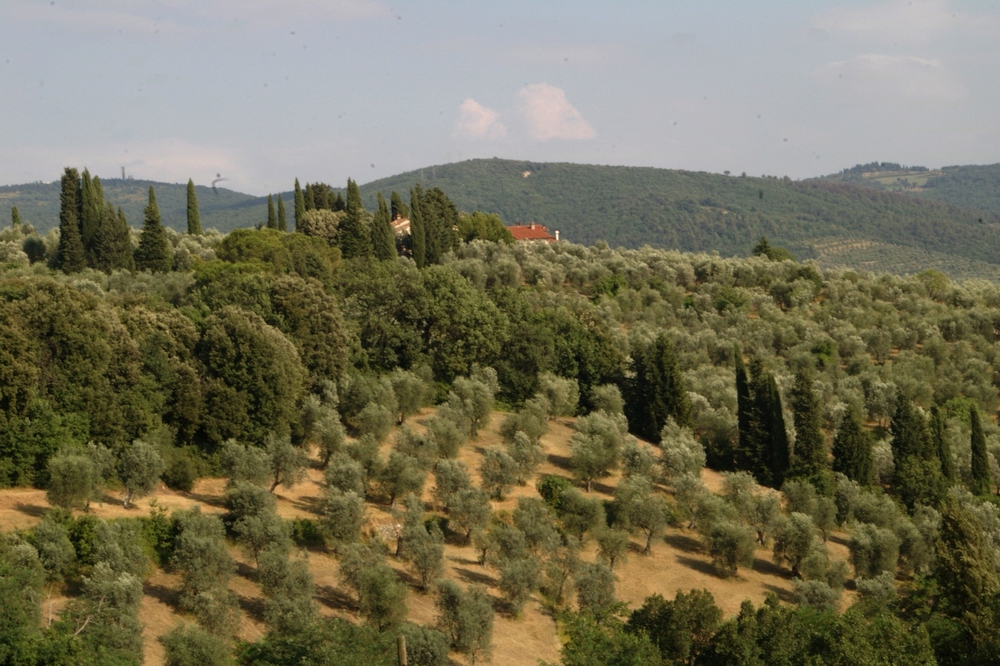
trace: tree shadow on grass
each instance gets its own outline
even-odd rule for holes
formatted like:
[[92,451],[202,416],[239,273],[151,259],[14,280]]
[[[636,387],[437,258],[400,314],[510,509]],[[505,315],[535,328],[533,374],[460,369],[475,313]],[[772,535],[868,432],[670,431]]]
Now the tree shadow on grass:
[[456,567],[455,571],[461,579],[468,583],[482,584],[488,586],[492,586],[496,584],[496,582],[494,578],[484,573],[473,571],[469,569]]
[[238,603],[243,613],[252,619],[258,622],[264,622],[264,614],[265,600],[258,597],[248,597],[237,594]]
[[787,579],[790,577],[790,572],[784,569],[771,561],[760,558],[755,558],[753,566],[753,570],[759,573]]
[[176,609],[180,595],[179,590],[163,585],[147,582],[143,582],[143,589],[144,594],[151,597],[172,608]]
[[765,584],[763,587],[767,590],[776,594],[780,600],[789,603],[795,603],[796,601],[795,595],[789,590],[770,584]]
[[330,609],[344,611],[356,611],[356,604],[354,598],[338,588],[330,585],[315,585],[315,598],[322,604]]
[[678,556],[676,561],[680,564],[700,573],[708,575],[725,580],[725,577],[721,576],[714,566],[709,562],[685,556]]
[[207,494],[190,492],[187,496],[198,503],[219,508],[224,508],[224,498],[220,496]]
[[693,537],[682,534],[668,534],[664,536],[664,541],[674,549],[686,552],[695,553],[703,552],[703,546],[700,541]]
[[15,506],[15,510],[29,516],[39,518],[43,518],[48,508],[42,505],[30,504],[26,504],[22,502],[18,502]]
[[570,470],[570,457],[551,453],[547,455],[548,461],[554,466],[567,470]]

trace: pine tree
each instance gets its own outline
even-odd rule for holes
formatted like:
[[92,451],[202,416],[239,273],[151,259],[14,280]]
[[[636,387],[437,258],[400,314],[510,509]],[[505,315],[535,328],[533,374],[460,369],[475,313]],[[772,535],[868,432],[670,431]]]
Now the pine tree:
[[273,197],[270,193],[267,198],[267,220],[266,227],[269,229],[277,229],[277,219]]
[[973,403],[970,408],[971,442],[971,491],[978,495],[987,495],[991,489],[992,481],[985,439],[978,410]]
[[277,206],[278,230],[282,232],[287,232],[287,221],[285,207],[281,193],[278,193]]
[[873,463],[871,439],[868,433],[864,431],[858,411],[852,407],[844,417],[833,443],[833,471],[845,474],[850,479],[863,486],[869,486],[872,482]]
[[951,452],[950,445],[945,435],[945,422],[944,417],[937,405],[931,406],[931,416],[929,430],[929,435],[931,439],[931,444],[939,460],[942,474],[947,481],[953,481],[956,475],[954,461]]
[[358,187],[355,181],[348,179],[347,188],[347,195],[346,215],[338,230],[338,241],[342,254],[345,259],[370,256],[372,252],[371,236],[367,228],[365,217],[365,212]]
[[373,250],[376,258],[383,261],[390,260],[396,258],[395,238],[391,223],[389,209],[381,192],[377,194],[378,209],[374,217],[371,229]]
[[392,191],[390,199],[391,216],[391,220],[394,220],[398,218],[409,218],[409,209],[396,191]]
[[812,390],[811,380],[804,370],[797,372],[791,403],[796,435],[794,455],[794,476],[808,477],[816,482],[821,474],[828,469],[828,459],[825,442],[821,430],[821,415],[819,403]]
[[426,242],[425,231],[421,207],[422,189],[418,183],[415,188],[411,188],[410,195],[411,223],[410,221],[411,249],[413,258],[418,268],[422,268],[427,265]]
[[317,208],[312,187],[307,183],[304,193],[303,202],[304,211],[308,212],[316,209]]
[[170,270],[172,265],[171,247],[165,229],[162,224],[152,185],[149,189],[149,202],[144,211],[144,224],[135,258],[136,268],[141,271],[160,272],[166,272]]
[[60,211],[60,239],[57,252],[56,267],[67,273],[77,272],[86,267],[86,256],[80,233],[79,218],[79,213],[81,205],[81,198],[79,174],[76,169],[67,167],[61,180]]
[[189,179],[187,186],[187,233],[190,235],[201,235],[202,231],[200,219],[200,214],[197,201],[195,187],[192,179]]
[[15,231],[20,230],[22,223],[20,215],[18,208],[15,206],[11,208],[12,227]]
[[342,212],[347,210],[347,205],[341,192],[338,191],[335,196],[330,194],[331,201],[328,202],[328,208],[335,212]]
[[305,200],[303,194],[298,178],[295,179],[294,196],[294,219],[297,229],[302,220],[306,210]]
[[629,382],[626,404],[626,414],[632,430],[650,441],[660,442],[660,433],[668,418],[672,417],[678,425],[685,426],[690,425],[690,405],[684,383],[672,345],[667,337],[662,334],[645,349],[636,350],[633,357],[634,378]]

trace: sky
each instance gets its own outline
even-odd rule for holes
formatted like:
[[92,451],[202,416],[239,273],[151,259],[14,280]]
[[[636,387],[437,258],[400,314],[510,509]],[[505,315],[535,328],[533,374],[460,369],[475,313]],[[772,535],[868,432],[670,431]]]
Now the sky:
[[0,185],[57,180],[65,166],[86,167],[104,179],[122,176],[207,185],[220,176],[231,189],[258,195],[291,189],[294,179],[343,184],[349,176],[361,183],[426,166],[482,157],[655,167],[806,178],[877,160],[932,167],[1000,163],[1000,1],[908,0],[837,2],[666,0],[638,2],[515,0],[496,2],[345,0],[0,0]]

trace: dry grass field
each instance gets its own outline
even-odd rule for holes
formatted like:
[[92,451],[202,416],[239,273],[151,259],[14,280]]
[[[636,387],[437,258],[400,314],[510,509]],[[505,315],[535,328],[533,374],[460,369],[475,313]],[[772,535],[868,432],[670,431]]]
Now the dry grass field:
[[[758,549],[753,570],[741,570],[738,579],[724,579],[715,574],[696,532],[670,527],[649,556],[643,556],[637,536],[625,563],[616,567],[618,597],[634,608],[655,592],[671,598],[677,590],[708,589],[727,616],[737,612],[742,601],[748,598],[758,605],[770,591],[786,601],[792,601],[792,585],[788,571],[775,565],[769,549]],[[499,614],[495,618],[493,664],[535,666],[539,659],[558,663],[560,642],[556,621],[537,599],[530,600],[520,617],[514,618]],[[141,619],[145,625],[146,665],[155,666],[163,663],[163,650],[157,639],[183,619],[174,608],[180,580],[172,574],[158,569],[145,581]],[[191,493],[179,493],[162,487],[127,511],[113,494],[90,508],[92,514],[103,519],[148,514],[151,504],[171,510],[200,506],[204,512],[221,513],[225,479],[200,479]],[[353,596],[340,584],[336,559],[318,550],[299,554],[308,558],[316,586],[316,599],[322,614],[357,619]],[[44,491],[29,489],[0,490],[0,528],[6,531],[27,528],[40,521],[47,507]],[[232,553],[240,563],[230,587],[239,597],[244,616],[239,637],[250,641],[260,636],[265,628],[261,621],[261,591],[253,581],[253,567],[235,546]],[[278,513],[285,518],[316,517],[323,490],[321,469],[313,467],[300,485],[277,489]],[[498,599],[496,572],[479,565],[473,547],[449,543],[445,547],[445,576],[464,583],[485,583]],[[573,419],[562,419],[552,422],[548,433],[541,440],[547,457],[539,473],[571,476],[567,467]],[[495,412],[489,426],[463,448],[459,456],[479,482],[475,473],[484,447],[501,444],[497,429],[504,415]],[[434,597],[412,587],[408,599],[409,619],[419,623],[435,622]],[[395,521],[389,506],[368,504],[369,530]],[[494,509],[512,510],[521,496],[538,496],[532,483],[514,489],[506,500],[494,503]],[[835,533],[827,544],[832,557],[847,558],[845,535]],[[609,500],[617,484],[617,477],[595,484],[593,493]],[[721,484],[720,474],[703,469],[703,479],[709,488],[717,491]],[[66,601],[58,597],[46,602],[42,615],[57,614]],[[388,559],[405,582],[415,582],[403,563]],[[433,475],[429,475],[423,496],[427,507],[432,508]],[[418,430],[431,411],[427,410],[410,421]],[[583,553],[584,559],[594,560],[597,548],[590,543]],[[457,662],[464,663],[459,655],[452,655]]]

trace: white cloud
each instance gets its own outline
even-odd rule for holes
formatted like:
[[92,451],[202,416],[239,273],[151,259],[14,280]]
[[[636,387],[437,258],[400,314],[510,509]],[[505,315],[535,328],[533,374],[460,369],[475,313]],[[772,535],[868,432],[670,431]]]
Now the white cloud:
[[894,43],[923,43],[935,41],[957,30],[967,31],[975,28],[981,19],[951,8],[949,0],[894,0],[889,2],[862,7],[842,7],[833,9],[817,18],[812,27],[843,37]]
[[521,111],[527,121],[531,135],[537,140],[560,139],[581,140],[596,138],[596,131],[583,117],[579,111],[568,101],[563,90],[545,83],[529,84],[517,93]]
[[896,56],[876,54],[867,54],[854,57],[848,60],[831,62],[815,71],[813,76],[831,86],[838,85],[853,91],[874,97],[899,96],[914,98],[955,100],[965,96],[965,89],[939,60],[906,56]]
[[493,110],[478,103],[471,97],[462,102],[459,108],[459,116],[452,134],[457,137],[480,139],[500,139],[506,137],[506,127],[498,120],[498,114]]

